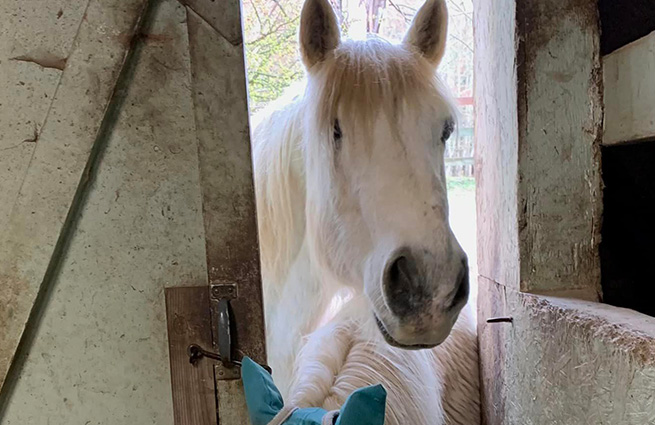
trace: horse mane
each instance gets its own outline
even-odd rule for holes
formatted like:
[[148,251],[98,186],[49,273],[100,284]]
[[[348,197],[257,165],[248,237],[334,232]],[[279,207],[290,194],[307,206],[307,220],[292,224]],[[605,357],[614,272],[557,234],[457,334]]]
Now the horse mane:
[[305,194],[303,157],[301,149],[302,127],[298,125],[299,105],[297,100],[298,85],[294,85],[279,99],[260,112],[253,116],[253,159],[262,269],[264,279],[270,282],[283,280],[290,264],[296,256],[302,243],[305,222],[304,213]]

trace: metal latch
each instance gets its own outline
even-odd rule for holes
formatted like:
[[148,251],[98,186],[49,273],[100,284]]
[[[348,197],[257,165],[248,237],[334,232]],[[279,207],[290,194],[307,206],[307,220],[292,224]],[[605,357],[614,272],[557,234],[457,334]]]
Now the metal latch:
[[[213,321],[212,326],[212,333],[218,338],[214,345],[218,350],[218,352],[209,351],[196,344],[191,344],[188,348],[189,362],[194,365],[201,359],[206,357],[217,361],[215,368],[217,380],[225,380],[240,379],[240,373],[241,361],[235,357],[232,330],[234,324],[232,318],[232,311],[230,307],[230,300],[238,298],[238,289],[236,284],[232,283],[212,283],[210,286],[210,303]],[[266,365],[261,365],[270,373],[271,369]]]
[[233,343],[232,328],[233,328],[232,313],[230,306],[230,301],[238,297],[238,289],[237,284],[228,282],[212,282],[210,285],[210,301],[213,320],[214,334],[217,338],[215,345],[218,349],[218,354],[220,358],[220,362],[216,367],[216,376],[217,380],[240,379],[240,367],[234,361]]

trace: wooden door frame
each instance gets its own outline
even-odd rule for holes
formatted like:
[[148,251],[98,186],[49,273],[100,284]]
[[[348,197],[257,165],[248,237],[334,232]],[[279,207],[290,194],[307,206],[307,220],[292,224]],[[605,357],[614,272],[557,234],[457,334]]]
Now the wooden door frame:
[[219,335],[217,311],[221,288],[228,288],[232,323],[232,352],[238,359],[246,355],[260,363],[266,363],[265,336],[253,172],[252,166],[245,64],[239,0],[228,0],[218,3],[208,0],[187,0],[186,4],[196,125],[207,265],[207,282],[205,286],[189,288],[170,288],[166,291],[175,421],[176,425],[249,424],[238,367],[227,368],[205,357],[192,366],[187,351],[189,344],[198,344],[219,352]]

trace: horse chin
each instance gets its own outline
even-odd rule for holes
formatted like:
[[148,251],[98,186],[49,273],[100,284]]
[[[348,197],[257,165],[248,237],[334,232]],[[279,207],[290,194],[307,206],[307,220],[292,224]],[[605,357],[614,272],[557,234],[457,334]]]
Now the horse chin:
[[376,314],[374,314],[376,323],[378,328],[382,335],[384,339],[389,345],[406,350],[417,350],[430,349],[440,345],[440,343],[430,344],[414,344],[406,345],[408,344],[403,344],[394,339],[391,335],[387,330],[383,323]]

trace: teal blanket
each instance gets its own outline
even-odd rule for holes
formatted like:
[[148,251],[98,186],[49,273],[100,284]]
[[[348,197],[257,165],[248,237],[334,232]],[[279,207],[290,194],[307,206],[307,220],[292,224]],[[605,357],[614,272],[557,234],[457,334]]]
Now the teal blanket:
[[[268,372],[249,358],[245,357],[242,364],[242,375],[247,405],[252,425],[267,425],[285,406],[281,395]],[[377,385],[359,389],[353,392],[347,399],[333,423],[337,425],[383,425],[384,421],[386,398],[386,392],[381,385]],[[284,423],[284,425],[321,425],[328,412],[321,408],[305,408],[295,410]]]

